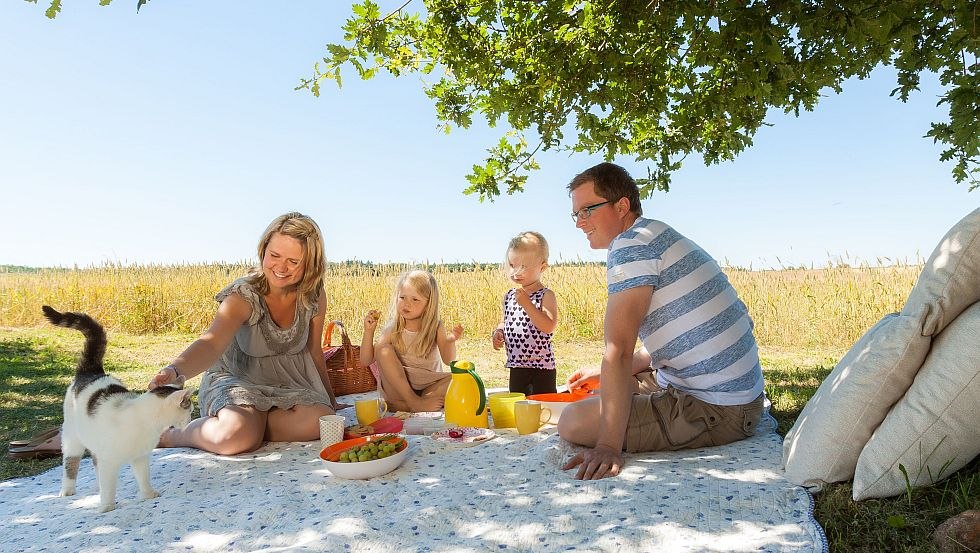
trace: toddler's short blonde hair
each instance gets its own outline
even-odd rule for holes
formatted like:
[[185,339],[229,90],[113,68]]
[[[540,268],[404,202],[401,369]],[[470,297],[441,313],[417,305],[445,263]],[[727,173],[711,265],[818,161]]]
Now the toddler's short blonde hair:
[[535,231],[525,231],[520,233],[510,240],[508,247],[507,252],[513,251],[517,253],[537,253],[540,257],[541,261],[547,263],[549,256],[549,247],[547,242],[543,235]]

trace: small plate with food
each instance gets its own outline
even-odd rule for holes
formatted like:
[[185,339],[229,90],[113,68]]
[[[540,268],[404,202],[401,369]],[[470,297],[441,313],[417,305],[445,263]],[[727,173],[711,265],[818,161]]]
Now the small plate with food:
[[450,427],[434,432],[430,436],[433,441],[450,445],[470,446],[483,443],[495,437],[496,433],[492,430],[487,428],[465,427]]

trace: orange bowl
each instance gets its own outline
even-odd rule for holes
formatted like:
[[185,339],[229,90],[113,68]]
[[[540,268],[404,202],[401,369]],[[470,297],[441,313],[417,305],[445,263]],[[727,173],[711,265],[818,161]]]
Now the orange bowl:
[[[324,460],[332,462],[339,462],[340,454],[355,446],[370,442],[387,442],[394,443],[404,439],[401,436],[389,434],[383,435],[378,434],[349,439],[328,446],[321,451],[319,456]],[[396,449],[396,453],[399,453],[408,447],[406,440],[401,447]]]
[[566,392],[562,393],[551,393],[535,394],[529,395],[526,399],[543,402],[556,403],[568,403],[577,401],[591,397],[591,394],[579,392]]
[[591,394],[579,392],[566,392],[564,393],[552,393],[534,394],[527,396],[527,399],[541,402],[542,406],[550,410],[551,415],[547,422],[550,424],[558,424],[562,412],[567,404],[594,396]]
[[395,442],[403,437],[395,435],[371,435],[343,441],[325,448],[320,452],[320,456],[324,461],[327,468],[334,476],[347,479],[366,479],[386,474],[398,468],[405,460],[409,452],[407,440],[392,456],[374,460],[351,463],[339,463],[340,454],[352,447],[369,442]]

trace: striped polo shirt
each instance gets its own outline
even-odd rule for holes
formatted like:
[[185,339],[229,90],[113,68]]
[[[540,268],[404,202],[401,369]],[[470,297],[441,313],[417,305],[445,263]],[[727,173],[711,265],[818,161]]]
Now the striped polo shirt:
[[650,304],[639,330],[639,338],[651,356],[658,382],[663,387],[672,386],[697,398],[716,405],[740,405],[752,401],[763,392],[763,379],[756,343],[752,332],[753,324],[743,303],[715,260],[694,243],[663,222],[640,217],[633,226],[615,238],[610,246],[607,263],[607,281],[609,295],[634,287],[649,285],[653,287]]

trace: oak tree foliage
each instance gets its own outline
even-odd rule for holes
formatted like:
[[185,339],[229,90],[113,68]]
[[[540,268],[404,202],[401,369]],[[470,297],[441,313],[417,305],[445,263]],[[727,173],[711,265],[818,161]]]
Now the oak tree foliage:
[[980,82],[978,78],[978,3],[966,0],[831,1],[777,0],[762,1],[618,0],[393,0],[383,7],[373,0],[354,4],[344,25],[344,43],[327,45],[327,54],[298,85],[318,95],[325,79],[341,85],[344,69],[368,80],[383,71],[395,76],[417,73],[427,77],[426,91],[445,130],[469,127],[477,116],[503,132],[482,163],[474,165],[466,192],[478,194],[481,200],[523,190],[528,171],[538,168],[534,154],[547,150],[600,153],[608,160],[620,155],[649,162],[648,176],[641,180],[644,197],[656,189],[668,190],[671,176],[691,152],[700,155],[708,165],[731,159],[747,148],[771,109],[796,114],[814,109],[823,95],[841,91],[845,79],[867,77],[876,66],[894,65],[898,82],[890,95],[904,102],[917,90],[922,73],[936,73],[944,90],[938,103],[948,109],[948,120],[933,122],[924,135],[944,147],[939,160],[953,162],[952,177],[976,189],[980,134]]

